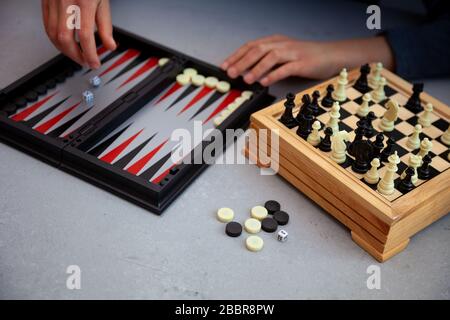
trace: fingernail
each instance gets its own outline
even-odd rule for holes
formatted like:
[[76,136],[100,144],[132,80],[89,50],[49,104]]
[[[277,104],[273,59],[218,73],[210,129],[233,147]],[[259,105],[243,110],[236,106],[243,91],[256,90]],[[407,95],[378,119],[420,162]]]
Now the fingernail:
[[253,83],[254,82],[254,78],[252,74],[250,73],[246,74],[244,77],[244,81],[248,83],[249,84]]
[[231,67],[228,71],[228,75],[233,78],[237,77],[237,73],[236,69],[232,67],[232,69]]
[[267,86],[268,85],[268,81],[269,81],[267,77],[266,77],[262,79],[261,79],[260,83],[264,86]]
[[221,66],[222,69],[225,70],[227,69],[229,65],[228,64],[227,62],[223,62]]

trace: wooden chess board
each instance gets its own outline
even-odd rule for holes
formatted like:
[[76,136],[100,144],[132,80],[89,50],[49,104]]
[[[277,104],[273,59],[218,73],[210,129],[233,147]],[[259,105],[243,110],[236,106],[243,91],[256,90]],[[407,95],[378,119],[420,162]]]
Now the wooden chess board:
[[[289,129],[278,120],[284,112],[284,100],[253,114],[251,118],[251,128],[255,129],[258,139],[249,139],[244,151],[248,157],[261,166],[269,166],[266,160],[277,161],[278,173],[351,230],[352,239],[380,262],[384,261],[403,250],[409,242],[410,237],[450,211],[450,163],[448,159],[449,147],[439,139],[449,126],[450,108],[424,92],[420,95],[422,106],[429,102],[433,104],[432,125],[423,129],[421,139],[426,137],[434,144],[429,154],[433,158],[430,166],[431,178],[426,181],[419,179],[414,189],[406,193],[402,193],[396,188],[393,194],[386,196],[378,192],[375,185],[370,185],[365,182],[362,174],[355,173],[351,168],[353,158],[347,154],[347,161],[340,165],[334,162],[330,157],[331,152],[324,152],[313,146],[296,134],[297,127]],[[395,178],[395,186],[399,183],[401,173],[407,168],[409,155],[419,151],[409,149],[406,144],[408,137],[413,131],[420,114],[415,114],[403,107],[412,92],[412,85],[387,70],[383,70],[381,75],[388,81],[385,89],[386,99],[378,103],[370,102],[370,109],[378,117],[373,122],[373,126],[376,131],[370,138],[372,142],[380,131],[378,124],[386,110],[385,105],[390,98],[396,101],[401,105],[394,131],[385,134],[384,144],[389,137],[396,141],[394,148],[401,160]],[[347,74],[349,82],[346,89],[348,99],[341,103],[339,129],[348,131],[352,142],[355,135],[354,130],[359,117],[356,113],[362,101],[362,93],[352,87],[359,75],[359,70],[353,70]],[[337,77],[297,94],[295,102],[294,117],[298,111],[302,95],[318,90],[323,98],[326,93],[326,88],[330,83],[336,85]],[[315,119],[320,121],[322,128],[329,118],[328,111],[332,108],[325,108],[320,103],[319,114]],[[272,131],[279,137],[278,148],[271,144],[270,134],[261,134],[261,129]],[[384,175],[387,163],[382,163],[379,169],[380,177]],[[278,157],[271,157],[271,152],[278,152]],[[325,134],[320,130],[322,139]],[[260,161],[263,156],[265,161]]]

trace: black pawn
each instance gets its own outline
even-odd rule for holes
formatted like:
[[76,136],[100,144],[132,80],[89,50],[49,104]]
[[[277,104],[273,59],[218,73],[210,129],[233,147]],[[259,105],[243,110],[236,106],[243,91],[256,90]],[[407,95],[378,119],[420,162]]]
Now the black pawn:
[[354,147],[355,143],[358,141],[362,140],[365,134],[366,122],[365,124],[366,120],[365,118],[362,118],[356,123],[357,127],[355,131],[355,137],[353,141],[350,144],[347,149],[347,151],[350,155],[355,156]]
[[379,157],[383,148],[384,148],[384,142],[383,144],[384,139],[384,135],[382,133],[378,133],[376,137],[374,142],[372,143],[373,147],[373,153],[374,157]]
[[324,131],[325,136],[324,139],[322,139],[319,145],[319,149],[322,151],[327,152],[331,151],[331,136],[333,135],[333,131],[330,127],[326,127]]
[[393,139],[389,138],[386,143],[387,144],[385,148],[382,150],[380,158],[382,162],[387,162],[390,155],[394,153],[394,148],[395,142]]
[[318,116],[319,112],[319,105],[318,100],[320,97],[320,92],[317,90],[315,90],[312,95],[313,100],[312,101],[310,105],[310,107],[312,110],[314,116]]
[[411,180],[412,180],[412,176],[414,175],[414,168],[410,167],[408,167],[405,171],[405,176],[399,183],[397,187],[398,190],[403,193],[406,193],[414,189],[414,185]]
[[364,64],[360,69],[360,76],[355,83],[354,88],[358,91],[364,94],[365,93],[369,92],[371,90],[368,84],[368,80],[367,79],[371,69],[370,70],[370,66],[368,64]]
[[411,96],[405,105],[406,108],[414,113],[418,113],[422,111],[423,107],[421,106],[420,95],[423,91],[424,85],[423,83],[415,83],[413,86],[413,92]]
[[321,102],[322,106],[328,108],[332,107],[333,103],[334,103],[334,99],[332,98],[332,94],[334,90],[334,88],[332,84],[329,84],[326,89],[327,93],[325,97],[323,98]]
[[292,111],[295,106],[295,95],[289,92],[286,96],[286,100],[284,104],[285,108],[285,110],[279,121],[289,128],[294,128],[297,124],[297,122],[294,117]]
[[431,157],[427,154],[422,159],[422,166],[417,169],[418,177],[419,179],[426,180],[430,178],[430,170],[429,166],[432,161]]
[[369,140],[357,140],[353,145],[353,150],[355,154],[355,160],[352,164],[352,171],[362,174],[368,171],[370,167],[369,163],[373,156],[373,146]]
[[370,138],[371,137],[375,134],[375,130],[373,127],[372,122],[377,118],[373,111],[371,111],[367,114],[366,119],[366,131],[365,133],[366,137]]
[[308,94],[304,94],[302,97],[302,104],[298,113],[296,117],[297,122],[299,123],[302,118],[302,116],[310,106],[311,102],[311,98]]

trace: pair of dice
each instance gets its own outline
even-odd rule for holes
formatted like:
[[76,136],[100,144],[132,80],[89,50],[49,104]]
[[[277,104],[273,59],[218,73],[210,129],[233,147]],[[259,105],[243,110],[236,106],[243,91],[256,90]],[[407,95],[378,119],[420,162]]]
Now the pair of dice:
[[[94,101],[94,95],[91,91],[87,90],[82,93],[83,99],[87,104],[92,104]],[[95,88],[100,86],[101,85],[101,81],[100,77],[96,76],[93,76],[89,81],[92,86],[95,87]]]

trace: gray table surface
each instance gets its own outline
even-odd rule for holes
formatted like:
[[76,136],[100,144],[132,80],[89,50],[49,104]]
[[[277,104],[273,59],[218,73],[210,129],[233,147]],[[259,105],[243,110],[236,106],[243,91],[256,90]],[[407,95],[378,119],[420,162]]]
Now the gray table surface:
[[[443,218],[414,237],[406,250],[384,264],[379,264],[351,240],[349,231],[279,176],[261,176],[258,169],[251,165],[216,165],[209,168],[159,217],[1,143],[0,145],[0,298],[86,299],[97,298],[137,298],[164,299],[168,298],[253,299],[351,298],[362,299],[431,298],[450,299],[450,216]],[[365,7],[357,3],[342,3],[340,12],[330,3],[281,4],[262,1],[213,1],[113,1],[113,23],[131,31],[217,65],[235,48],[247,40],[272,33],[282,33],[307,39],[332,39],[370,34],[365,28]],[[57,54],[43,32],[38,1],[2,1],[0,16],[0,87],[4,87]],[[251,253],[244,248],[244,236],[232,240],[223,234],[223,225],[214,218],[217,207],[228,206],[234,207],[238,221],[244,221],[251,207],[272,198],[276,198],[291,215],[291,221],[287,228],[291,238],[284,244],[278,243],[271,234],[263,234],[265,249],[258,253]],[[446,103],[450,103],[450,79],[426,80],[426,90]],[[393,26],[411,22],[411,15],[387,8],[382,15],[383,26]],[[82,269],[81,290],[67,290],[66,285],[66,267],[75,264]],[[274,86],[270,91],[279,96],[290,90],[298,91],[314,83],[302,80],[287,80]],[[366,285],[367,269],[372,263],[381,267],[381,290],[369,290]]]

